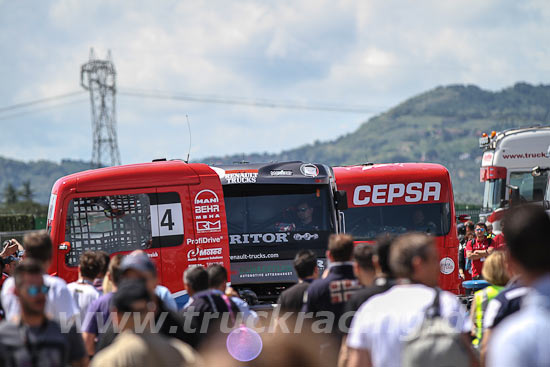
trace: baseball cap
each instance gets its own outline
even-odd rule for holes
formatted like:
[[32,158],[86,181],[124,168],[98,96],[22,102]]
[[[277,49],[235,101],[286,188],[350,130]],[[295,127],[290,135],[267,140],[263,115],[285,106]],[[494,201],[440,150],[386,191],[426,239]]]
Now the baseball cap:
[[151,302],[151,296],[146,288],[145,281],[138,279],[126,279],[121,282],[113,296],[112,305],[119,312],[129,312],[140,311],[133,308],[134,304],[140,301]]
[[9,256],[8,256],[2,259],[3,264],[6,265],[7,265],[18,260],[15,257],[11,255]]
[[132,269],[141,272],[149,272],[156,276],[156,269],[154,265],[145,253],[140,253],[136,254],[132,254],[125,257],[122,261],[120,268],[122,274],[128,270]]

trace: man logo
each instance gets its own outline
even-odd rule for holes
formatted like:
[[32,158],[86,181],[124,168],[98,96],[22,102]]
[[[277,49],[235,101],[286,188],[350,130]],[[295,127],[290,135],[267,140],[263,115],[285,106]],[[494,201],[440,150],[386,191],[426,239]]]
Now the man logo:
[[219,199],[217,195],[214,191],[208,189],[204,189],[197,193],[194,200],[195,205],[209,204],[214,203],[218,203]]

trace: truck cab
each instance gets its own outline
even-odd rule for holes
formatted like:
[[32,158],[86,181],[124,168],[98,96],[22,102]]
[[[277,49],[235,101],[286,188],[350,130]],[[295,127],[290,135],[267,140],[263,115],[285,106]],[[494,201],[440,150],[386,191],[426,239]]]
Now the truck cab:
[[[548,177],[548,168],[550,168],[550,126],[533,127],[507,130],[498,133],[494,131],[489,134],[485,134],[480,139],[480,148],[484,150],[480,171],[480,179],[485,185],[482,207],[479,218],[483,221],[490,221],[493,225],[493,231],[498,234],[501,230],[500,222],[510,199],[510,188],[518,188],[521,202],[542,202],[547,187]],[[539,167],[541,174],[537,175],[532,174],[533,167]]]
[[226,165],[212,167],[218,174],[222,182],[228,228],[232,286],[238,290],[247,289],[254,292],[262,303],[273,303],[283,290],[296,283],[298,279],[293,268],[293,259],[299,250],[310,249],[317,255],[319,268],[324,268],[324,259],[329,235],[340,231],[339,218],[337,214],[338,198],[332,169],[325,165],[300,162],[284,162],[280,163],[269,163]]
[[347,191],[348,209],[343,210],[345,228],[345,232],[352,235],[358,243],[363,242],[371,243],[380,235],[386,233],[397,235],[413,231],[426,233],[435,237],[440,256],[440,286],[444,289],[458,294],[460,285],[458,274],[458,241],[456,229],[454,201],[450,174],[446,168],[438,164],[416,163],[369,164],[339,167],[333,167],[338,189]]
[[160,161],[154,162],[89,170],[60,178],[53,186],[48,213],[48,229],[54,245],[54,257],[49,271],[70,282],[77,280],[80,255],[87,250],[104,251],[111,255],[128,253],[134,250],[144,250],[156,266],[160,283],[170,289],[180,307],[187,301],[187,293],[184,289],[182,277],[184,270],[192,266],[220,263],[230,271],[226,216],[222,189],[218,175],[205,164],[187,164],[182,161]]

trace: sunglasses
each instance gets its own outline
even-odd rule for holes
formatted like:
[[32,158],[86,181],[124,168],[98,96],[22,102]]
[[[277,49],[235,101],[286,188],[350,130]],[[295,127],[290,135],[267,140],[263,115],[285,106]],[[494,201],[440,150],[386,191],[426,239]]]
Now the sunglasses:
[[29,286],[27,290],[27,294],[30,296],[34,297],[38,295],[39,293],[43,294],[47,294],[50,288],[50,287],[46,285],[41,285],[43,286]]
[[298,210],[297,208],[298,212],[305,212],[310,209],[308,208],[298,208]]
[[482,228],[478,228],[474,230],[477,232],[483,232],[486,230]]

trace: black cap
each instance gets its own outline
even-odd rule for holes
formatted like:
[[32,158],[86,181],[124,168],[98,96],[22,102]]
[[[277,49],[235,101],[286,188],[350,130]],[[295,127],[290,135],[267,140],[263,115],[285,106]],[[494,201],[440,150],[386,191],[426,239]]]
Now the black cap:
[[7,265],[18,260],[15,257],[11,255],[10,256],[6,256],[8,257],[2,259],[2,263],[5,265]]
[[151,302],[151,296],[146,287],[144,280],[138,279],[125,279],[120,284],[112,299],[112,306],[117,309],[118,312],[132,312],[137,310],[132,307],[134,303],[141,301]]

